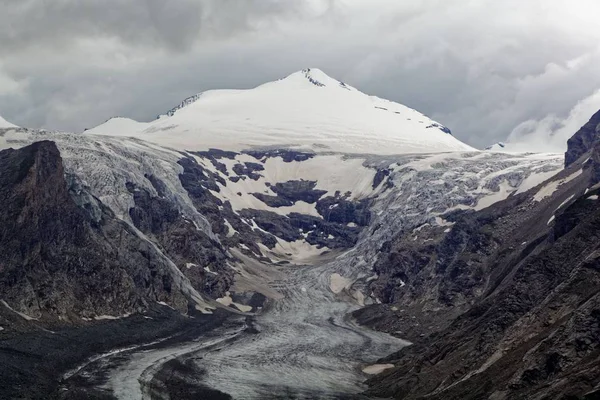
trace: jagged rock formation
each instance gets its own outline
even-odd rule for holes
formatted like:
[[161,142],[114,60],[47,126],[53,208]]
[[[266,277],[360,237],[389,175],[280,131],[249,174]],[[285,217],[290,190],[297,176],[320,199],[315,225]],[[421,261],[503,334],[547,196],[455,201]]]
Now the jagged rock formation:
[[568,140],[568,149],[565,155],[565,167],[569,166],[576,161],[581,158],[584,154],[589,153],[598,142],[600,138],[600,111],[598,111],[585,125]]

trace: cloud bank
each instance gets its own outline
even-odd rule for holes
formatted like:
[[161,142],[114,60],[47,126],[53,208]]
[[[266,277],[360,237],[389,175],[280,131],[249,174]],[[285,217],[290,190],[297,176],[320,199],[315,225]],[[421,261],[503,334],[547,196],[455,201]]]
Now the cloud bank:
[[522,123],[515,128],[511,133],[507,141],[507,145],[511,151],[563,152],[567,150],[567,140],[585,124],[589,121],[590,117],[600,109],[600,90],[576,104],[567,117],[563,119],[555,115],[549,115],[539,120],[529,120]]
[[534,137],[551,132],[558,151],[563,135],[571,126],[573,106],[600,90],[600,45],[600,30],[596,28],[600,5],[596,0],[531,0],[525,1],[465,0],[297,0],[183,0],[168,3],[160,0],[116,0],[109,3],[99,0],[0,0],[0,115],[22,126],[78,131],[94,126],[117,114],[148,121],[194,93],[213,88],[250,88],[306,67],[318,67],[339,80],[346,81],[365,92],[406,104],[449,126],[458,138],[478,148],[510,137]]

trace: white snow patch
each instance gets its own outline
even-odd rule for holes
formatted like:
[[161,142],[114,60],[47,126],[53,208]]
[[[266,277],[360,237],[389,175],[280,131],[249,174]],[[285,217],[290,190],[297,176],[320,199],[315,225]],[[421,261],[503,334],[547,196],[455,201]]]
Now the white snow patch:
[[193,267],[197,267],[197,264],[191,263],[186,263],[186,267],[187,269],[191,269]]
[[216,301],[223,305],[223,306],[228,307],[232,305],[242,312],[249,312],[253,309],[251,308],[253,307],[233,302],[233,300],[230,292],[226,292],[226,294],[224,297],[216,299]]
[[507,198],[514,190],[507,181],[502,181],[499,185],[499,190],[487,196],[480,199],[477,204],[474,208],[476,210],[481,210]]
[[348,289],[352,286],[353,282],[349,279],[341,276],[340,274],[336,273],[335,273],[330,276],[330,288],[333,293],[338,294],[342,292],[343,290]]
[[207,265],[205,268],[204,266],[204,271],[206,271],[208,273],[218,276],[218,273],[210,270],[210,269]]
[[238,233],[238,231],[234,229],[234,228],[229,222],[227,219],[224,219],[224,223],[228,229],[227,237],[231,237],[235,235],[235,233]]
[[264,165],[265,171],[260,172],[265,176],[264,181],[273,183],[304,179],[317,182],[316,189],[328,191],[325,196],[333,196],[337,190],[342,193],[351,192],[350,200],[363,198],[373,193],[372,184],[376,173],[376,169],[364,167],[365,158],[347,158],[342,155],[318,155],[305,161],[285,163],[280,157],[268,158]]
[[454,223],[452,222],[450,222],[440,217],[435,217],[435,221],[438,226],[446,227],[450,227],[454,225]]
[[126,313],[126,314],[119,316],[104,315],[94,316],[93,319],[96,320],[116,320],[129,317],[131,315],[130,313]]
[[226,294],[224,297],[216,299],[216,301],[223,305],[227,307],[231,305],[233,301],[230,295],[230,292],[226,292]]
[[86,130],[84,134],[116,135],[114,136],[128,135],[128,131],[133,137],[136,132],[143,130],[148,127],[148,123],[139,122],[129,118],[119,117],[115,117],[108,120],[102,124],[90,129]]
[[593,195],[591,196],[590,196],[586,199],[589,200],[598,200],[599,196],[597,195]]
[[392,364],[373,364],[375,365],[368,366],[362,369],[362,372],[369,375],[376,375],[381,373],[387,370],[396,367]]
[[365,303],[364,304],[365,297],[363,293],[361,291],[357,290],[356,290],[353,295],[353,296],[356,300],[359,306],[364,307]]
[[253,307],[245,305],[233,302],[231,303],[242,312],[246,312],[244,313],[251,312]]
[[288,242],[276,237],[277,243],[273,249],[270,249],[261,243],[257,243],[262,253],[267,257],[278,259],[279,261],[284,260],[297,263],[309,260],[312,258],[317,257],[330,250],[329,248],[325,247],[320,248],[307,242],[304,240],[299,240],[292,242]]
[[549,179],[553,176],[558,172],[555,170],[550,171],[534,173],[528,176],[521,184],[518,189],[515,193],[518,194],[526,192],[528,190],[537,186],[543,182]]
[[558,188],[560,186],[573,180],[582,174],[584,170],[580,169],[567,177],[559,180],[550,182],[539,190],[536,194],[533,199],[534,201],[538,202],[546,198],[551,196]]
[[173,307],[172,307],[167,303],[163,301],[157,301],[157,304],[168,307],[169,308],[173,309]]
[[570,196],[565,200],[556,208],[555,212],[557,211],[568,203],[573,199],[575,195],[574,194]]
[[555,215],[554,215],[548,220],[547,225],[550,225],[555,219]]
[[38,318],[35,318],[23,313],[16,310],[9,306],[7,302],[3,300],[0,300],[0,304],[1,303],[9,310],[18,315],[27,321],[38,320]]

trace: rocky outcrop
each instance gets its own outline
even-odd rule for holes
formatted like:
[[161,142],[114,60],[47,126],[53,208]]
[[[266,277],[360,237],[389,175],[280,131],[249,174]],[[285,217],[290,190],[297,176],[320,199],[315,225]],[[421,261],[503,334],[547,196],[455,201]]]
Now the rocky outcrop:
[[568,149],[565,155],[565,167],[569,166],[579,159],[585,154],[591,151],[595,144],[597,144],[600,140],[600,110],[597,113],[593,115],[589,122],[584,125],[577,133],[568,140]]
[[253,180],[258,180],[263,176],[258,172],[264,171],[264,167],[261,163],[247,162],[242,163],[244,164],[239,163],[234,165],[232,169],[238,177],[242,177],[243,180],[247,177]]
[[353,224],[360,226],[367,226],[371,219],[370,209],[371,199],[351,200],[349,192],[343,195],[338,192],[333,196],[321,198],[317,203],[316,209],[325,221],[344,225]]
[[328,191],[315,189],[317,182],[315,181],[299,180],[293,180],[294,181],[280,182],[266,185],[277,195],[274,196],[261,193],[253,193],[253,195],[271,207],[278,207],[291,206],[300,200],[310,204],[317,202]]
[[[21,315],[24,319],[79,321],[83,318],[101,318],[106,315],[118,317],[147,309],[150,304],[163,301],[182,311],[187,311],[188,299],[181,287],[182,283],[173,276],[168,259],[158,251],[153,243],[140,237],[134,229],[119,219],[96,198],[88,193],[83,185],[72,175],[66,178],[58,149],[53,142],[41,141],[18,150],[10,149],[0,152],[0,201],[2,208],[0,215],[0,290],[4,311],[9,314]],[[156,221],[146,221],[149,230],[161,225]]]
[[130,209],[130,216],[135,226],[156,243],[160,245],[166,255],[176,264],[179,269],[190,281],[194,287],[214,298],[222,297],[233,282],[233,271],[227,264],[227,255],[221,244],[196,227],[193,223],[182,216],[173,203],[164,197],[163,182],[151,175],[148,178],[158,193],[158,197],[154,197],[146,189],[137,187],[132,182],[127,185],[133,196],[135,206]]
[[[570,144],[571,156],[569,167],[555,177],[528,192],[513,196],[478,212],[457,212],[442,216],[445,226],[424,225],[407,234],[403,233],[383,245],[375,269],[379,278],[370,285],[374,294],[386,304],[371,306],[355,313],[359,321],[413,341],[414,345],[381,361],[396,367],[368,380],[370,396],[404,399],[546,399],[597,398],[600,393],[600,251],[600,204],[597,193],[599,148],[587,140],[585,127]],[[574,142],[582,144],[582,154],[574,150]],[[591,157],[588,161],[581,158],[587,151]]]
[[260,230],[268,234],[272,235],[273,242],[273,246],[269,246],[269,242],[262,242],[270,248],[274,247],[277,242],[276,237],[288,242],[303,240],[310,244],[321,247],[334,248],[349,248],[355,245],[362,227],[354,226],[350,226],[328,221],[318,217],[297,213],[291,213],[287,216],[283,216],[269,211],[261,210],[244,209],[240,211],[240,215],[247,220],[253,221]]
[[277,149],[263,151],[257,150],[244,151],[244,153],[249,155],[257,159],[257,160],[264,161],[269,158],[280,157],[284,162],[289,163],[294,161],[299,162],[305,161],[314,157],[316,157],[314,153],[301,152],[293,150]]
[[593,211],[589,206],[590,200],[582,197],[566,210],[583,217],[582,222],[557,239],[557,232],[564,232],[564,221],[559,218],[544,240],[533,245],[532,249],[511,250],[509,245],[496,254],[498,261],[490,261],[490,283],[483,285],[482,294],[467,311],[456,318],[447,326],[403,352],[392,356],[386,362],[393,362],[397,368],[369,381],[372,388],[369,393],[403,399],[431,398],[436,399],[471,399],[492,396],[499,398],[579,398],[594,392],[600,375],[597,367],[600,363],[600,321],[598,317],[600,310],[600,264],[598,260],[600,210],[596,204]]

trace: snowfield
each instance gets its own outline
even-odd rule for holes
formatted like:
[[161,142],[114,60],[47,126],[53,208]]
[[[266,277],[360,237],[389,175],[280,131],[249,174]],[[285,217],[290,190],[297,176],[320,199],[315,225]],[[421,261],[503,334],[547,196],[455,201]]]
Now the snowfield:
[[132,136],[182,150],[202,150],[213,148],[238,151],[256,147],[281,147],[323,152],[382,154],[426,153],[452,151],[470,151],[475,149],[454,138],[444,126],[416,111],[400,104],[365,94],[354,88],[330,77],[318,69],[307,69],[290,75],[284,79],[264,84],[251,90],[210,90],[193,97],[151,123],[143,123],[124,118],[115,118],[85,132],[91,134]]

